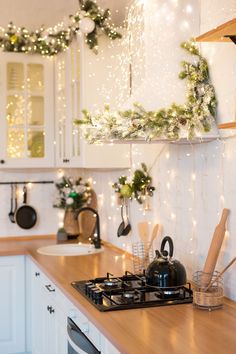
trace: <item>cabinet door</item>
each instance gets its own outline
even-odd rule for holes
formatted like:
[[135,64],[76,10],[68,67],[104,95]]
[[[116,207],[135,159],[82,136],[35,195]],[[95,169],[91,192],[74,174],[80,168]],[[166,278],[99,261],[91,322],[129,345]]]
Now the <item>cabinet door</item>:
[[31,327],[31,334],[32,350],[32,354],[44,354],[43,345],[44,318],[45,308],[44,299],[42,291],[42,286],[41,279],[42,275],[38,268],[34,267],[32,263],[29,263],[32,265],[31,270]]
[[67,329],[67,315],[66,311],[60,303],[64,302],[60,298],[61,296],[58,292],[55,286],[45,275],[42,271],[31,262],[31,289],[32,297],[31,320],[32,354],[50,354],[54,353],[59,354],[67,354],[67,335],[66,337]]
[[[109,66],[104,66],[101,62],[97,60],[97,56],[88,49],[82,37],[73,43],[67,51],[62,53],[55,58],[55,86],[56,92],[55,96],[56,110],[56,161],[57,167],[72,167],[95,168],[130,168],[130,150],[129,145],[89,145],[82,137],[81,128],[74,124],[75,119],[81,118],[82,112],[82,108],[90,109],[96,104],[102,108],[105,102],[99,102],[98,92],[106,84],[106,75],[109,76],[109,70],[113,69]],[[99,74],[94,80],[94,70]],[[107,71],[102,76],[103,70]]]
[[12,256],[10,257],[0,257],[0,282],[1,286],[0,293],[0,354],[8,354],[25,352],[25,261],[24,256]]
[[67,313],[66,311],[60,304],[56,303],[55,306],[55,349],[54,353],[61,354],[66,354],[68,353],[67,334]]
[[102,334],[101,337],[101,350],[102,354],[121,354]]
[[80,136],[80,130],[78,126],[74,124],[75,119],[78,119],[80,112],[80,59],[79,48],[76,42],[71,44],[69,48],[64,52],[58,55],[55,60],[55,96],[56,118],[56,163],[57,167],[82,167],[82,156]]
[[[99,110],[104,110],[104,104],[110,103],[111,109],[118,109],[118,98],[122,91],[127,91],[124,84],[117,85],[117,81],[124,77],[121,64],[118,58],[118,54],[119,46],[115,40],[111,47],[102,37],[98,56],[95,55],[88,47],[82,35],[78,37],[78,41],[81,51],[81,109],[86,109],[92,112]],[[130,168],[130,144],[102,144],[98,145],[94,144],[89,144],[84,140],[82,145],[83,153],[83,168]],[[126,93],[123,94],[126,98]]]
[[24,54],[8,53],[0,53],[0,84],[1,94],[0,101],[1,123],[1,151],[0,160],[2,168],[23,167],[53,167],[54,152],[52,147],[53,135],[53,60],[36,56],[32,56]]

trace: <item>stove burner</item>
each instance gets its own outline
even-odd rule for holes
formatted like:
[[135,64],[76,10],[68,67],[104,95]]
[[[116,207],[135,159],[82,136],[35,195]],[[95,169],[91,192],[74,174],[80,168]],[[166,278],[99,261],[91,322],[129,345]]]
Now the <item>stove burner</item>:
[[122,292],[122,296],[121,294],[123,300],[126,302],[132,303],[133,301],[134,303],[135,297],[135,292],[124,292],[123,294]]
[[123,297],[129,299],[133,299],[135,295],[134,292],[126,292],[122,294]]
[[171,305],[190,303],[192,302],[192,291],[189,283],[185,286],[174,288],[160,288],[146,284],[146,279],[144,274],[138,274],[136,275],[129,272],[125,272],[125,275],[116,278],[110,277],[113,274],[107,273],[107,277],[94,279],[86,281],[77,281],[72,283],[72,286],[84,296],[85,296],[88,301],[101,311],[106,311],[127,309],[149,307]]
[[110,287],[112,288],[120,286],[121,282],[121,281],[116,278],[107,278],[109,279],[105,279],[103,283],[105,287]]

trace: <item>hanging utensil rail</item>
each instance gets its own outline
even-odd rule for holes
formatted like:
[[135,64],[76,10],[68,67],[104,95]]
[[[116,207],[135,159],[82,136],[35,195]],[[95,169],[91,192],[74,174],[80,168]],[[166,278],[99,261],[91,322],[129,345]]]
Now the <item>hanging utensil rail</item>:
[[55,182],[53,181],[16,181],[12,182],[0,182],[0,185],[17,185],[24,184],[22,185],[27,184],[52,184]]

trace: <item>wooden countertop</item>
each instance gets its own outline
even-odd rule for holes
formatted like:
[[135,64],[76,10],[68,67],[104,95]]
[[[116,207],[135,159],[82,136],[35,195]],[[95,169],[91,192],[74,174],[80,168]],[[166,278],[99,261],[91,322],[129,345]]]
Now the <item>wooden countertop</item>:
[[94,255],[71,257],[61,257],[44,256],[37,253],[37,248],[43,245],[56,243],[55,238],[9,238],[0,240],[0,256],[23,254],[29,255],[33,260],[52,280],[64,293],[97,327],[117,348],[123,354],[220,354],[224,353],[231,354],[236,353],[236,307],[234,302],[225,299],[224,309],[210,312],[194,308],[192,304],[188,304],[141,309],[134,309],[122,311],[100,312],[72,287],[70,283],[75,280],[83,280],[106,275],[107,271],[119,276],[126,270],[132,270],[132,261],[124,252],[110,245],[105,245],[105,251]]

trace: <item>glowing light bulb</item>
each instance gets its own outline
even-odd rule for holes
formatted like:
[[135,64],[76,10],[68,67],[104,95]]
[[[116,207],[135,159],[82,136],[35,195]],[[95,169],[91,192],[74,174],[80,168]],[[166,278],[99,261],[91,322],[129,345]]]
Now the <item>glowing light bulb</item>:
[[186,7],[186,13],[190,13],[188,14],[192,13],[193,9],[192,5],[188,4]]

